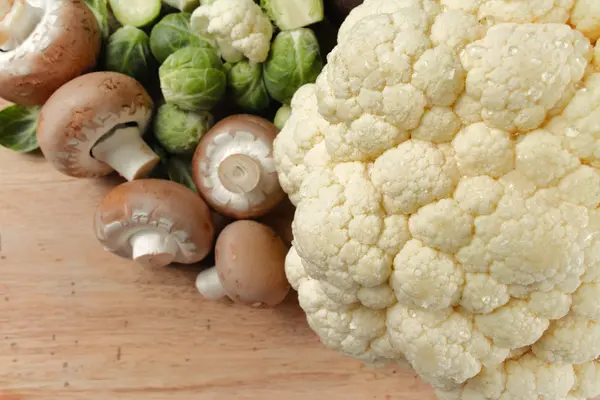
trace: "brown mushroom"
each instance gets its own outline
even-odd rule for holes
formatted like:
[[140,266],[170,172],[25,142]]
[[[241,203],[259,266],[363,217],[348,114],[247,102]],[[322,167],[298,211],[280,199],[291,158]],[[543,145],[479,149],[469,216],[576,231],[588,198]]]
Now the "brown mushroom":
[[197,277],[196,286],[199,292],[207,299],[214,300],[228,297],[235,302],[256,307],[263,306],[274,306],[282,302],[288,294],[290,287],[285,274],[285,259],[287,251],[284,244],[274,231],[267,226],[251,220],[236,221],[225,227],[217,239],[215,250],[215,266],[201,272]]
[[64,85],[54,93],[42,108],[38,121],[37,135],[40,148],[45,156],[58,171],[70,176],[83,178],[99,177],[107,175],[115,170],[128,181],[147,176],[157,164],[160,159],[145,142],[142,137],[150,123],[153,111],[154,103],[142,85],[134,79],[126,75],[114,72],[95,72],[78,77]]
[[126,259],[132,259],[143,265],[160,267],[173,263],[189,264],[199,262],[211,252],[214,239],[214,228],[209,208],[198,195],[183,185],[169,181],[154,179],[142,179],[121,184],[108,193],[96,210],[94,225],[96,237],[106,250]]
[[273,142],[278,132],[277,128],[266,119],[256,116],[241,114],[228,117],[217,123],[205,134],[195,152],[192,164],[194,181],[202,196],[213,209],[222,214],[237,219],[256,218],[264,215],[277,206],[285,196],[279,182],[273,158]]
[[99,25],[93,13],[83,0],[0,0],[0,97],[17,104],[28,105],[41,105],[62,85],[81,74],[92,70],[96,63],[101,49],[101,34]]

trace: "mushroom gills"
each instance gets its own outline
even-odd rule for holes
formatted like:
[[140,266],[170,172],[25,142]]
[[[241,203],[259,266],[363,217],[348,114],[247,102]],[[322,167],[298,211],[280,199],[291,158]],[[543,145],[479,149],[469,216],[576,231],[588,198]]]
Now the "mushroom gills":
[[142,178],[148,176],[161,159],[157,156],[151,148],[143,139],[139,128],[136,123],[125,123],[117,125],[99,139],[92,148],[90,153],[93,158],[110,166],[122,176],[129,181]]
[[145,229],[135,233],[130,237],[129,242],[132,249],[132,259],[140,264],[150,267],[161,267],[171,264],[175,259],[179,250],[178,242],[168,233],[151,229]]
[[0,51],[7,52],[13,50],[23,43],[29,36],[40,22],[44,14],[44,10],[27,0],[0,0]]
[[212,300],[217,300],[226,297],[226,294],[220,278],[216,267],[211,267],[199,273],[196,280],[196,287],[198,291],[201,295],[207,299]]

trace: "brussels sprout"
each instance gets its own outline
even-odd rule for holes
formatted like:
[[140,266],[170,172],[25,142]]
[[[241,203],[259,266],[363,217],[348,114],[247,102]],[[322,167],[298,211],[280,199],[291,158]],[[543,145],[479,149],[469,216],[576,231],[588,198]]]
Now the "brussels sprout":
[[108,0],[85,0],[85,2],[88,6],[96,18],[102,34],[103,38],[107,38],[110,34],[109,15]]
[[132,26],[126,26],[119,29],[111,35],[108,41],[105,65],[106,70],[122,73],[132,77],[141,82],[146,82],[149,77],[151,67],[150,65],[152,58],[149,45],[149,38],[145,32]]
[[163,4],[164,3],[178,10],[186,12],[190,12],[192,11],[199,6],[200,3],[199,0],[163,0]]
[[150,37],[150,43],[152,54],[161,65],[167,58],[167,57],[176,51],[185,47],[211,48],[215,47],[215,43],[210,39],[191,30],[190,21],[191,14],[182,12],[167,15],[153,27]]
[[182,159],[177,157],[171,157],[167,162],[167,172],[169,180],[174,182],[179,183],[187,187],[198,194],[198,190],[194,182],[192,174],[192,165],[191,161]]
[[221,59],[213,48],[206,48],[186,47],[175,52],[168,57],[159,69],[160,86],[166,102],[176,105],[180,108],[188,111],[209,110],[213,107],[224,97],[226,90],[226,70]]
[[161,0],[109,0],[109,3],[116,18],[123,26],[130,25],[136,27],[143,27],[150,24],[159,17],[162,6]]
[[228,70],[228,86],[233,101],[244,110],[250,112],[257,112],[265,110],[269,107],[271,100],[265,86],[262,75],[262,68],[260,64],[252,64],[247,61],[241,61]]
[[267,14],[279,29],[284,30],[291,30],[307,26],[322,21],[324,17],[324,11],[323,0],[260,0],[260,4]]
[[214,118],[208,111],[193,112],[183,110],[172,104],[164,104],[158,108],[154,123],[154,133],[157,140],[166,151],[172,154],[189,154],[193,153],[204,134],[211,128],[214,123]]
[[0,146],[7,148],[16,152],[25,153],[31,152],[39,148],[36,133],[37,122],[41,107],[37,106],[26,106],[13,104],[0,99]]
[[277,128],[281,130],[282,129],[289,118],[291,114],[291,108],[289,105],[285,104],[279,108],[275,115],[274,120],[274,124]]
[[274,99],[284,104],[289,104],[296,90],[305,84],[315,82],[323,67],[323,62],[318,41],[313,31],[307,28],[302,28],[290,31],[282,31],[274,38],[268,58],[263,66],[264,81],[269,94]]

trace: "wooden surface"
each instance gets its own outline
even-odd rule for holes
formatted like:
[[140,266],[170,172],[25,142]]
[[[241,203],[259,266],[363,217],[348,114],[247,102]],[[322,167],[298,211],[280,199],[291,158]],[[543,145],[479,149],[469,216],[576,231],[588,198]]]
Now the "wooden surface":
[[430,400],[434,398],[431,390],[410,373],[392,368],[371,370],[322,347],[308,326],[293,294],[281,308],[273,310],[255,310],[220,302],[206,302],[195,292],[194,281],[197,271],[193,268],[173,268],[148,270],[104,252],[93,237],[92,226],[93,211],[105,192],[120,181],[113,179],[92,181],[71,179],[56,172],[39,156],[19,155],[0,149],[0,400],[69,399],[101,400],[137,399],[268,400],[304,400],[316,395],[318,399],[337,400],[373,399]]

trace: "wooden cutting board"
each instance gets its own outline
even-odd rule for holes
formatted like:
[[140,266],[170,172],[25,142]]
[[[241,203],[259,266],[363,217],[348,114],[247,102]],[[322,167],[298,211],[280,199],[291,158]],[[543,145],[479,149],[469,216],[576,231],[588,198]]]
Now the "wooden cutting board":
[[370,399],[433,400],[433,392],[410,372],[392,368],[373,370],[324,348],[308,327],[294,295],[282,306],[274,310],[255,310],[221,302],[210,302],[202,299],[194,289],[195,268],[168,268],[149,270],[106,253],[96,241],[92,231],[93,214],[97,204],[109,189],[119,183],[120,179],[82,180],[72,179],[55,172],[41,156],[21,155],[0,149],[0,400],[81,400],[159,399],[246,400],[304,400],[313,396],[329,400],[361,400]]

